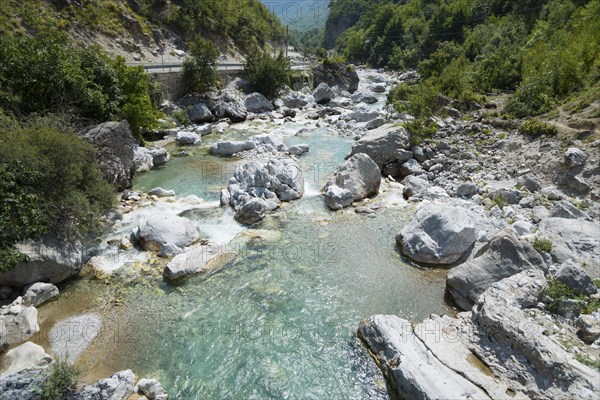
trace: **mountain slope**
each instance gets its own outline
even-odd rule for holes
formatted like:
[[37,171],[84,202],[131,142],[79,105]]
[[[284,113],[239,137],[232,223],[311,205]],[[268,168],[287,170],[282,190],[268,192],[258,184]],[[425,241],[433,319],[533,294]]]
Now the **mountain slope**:
[[87,44],[97,43],[112,53],[123,55],[130,60],[158,61],[161,53],[166,60],[176,55],[175,49],[183,49],[190,38],[200,35],[215,42],[223,53],[233,56],[255,44],[261,46],[271,42],[283,42],[284,31],[278,19],[258,0],[29,0],[25,1],[11,0],[0,0],[0,34],[33,34],[47,26],[54,26],[68,31],[70,35]]

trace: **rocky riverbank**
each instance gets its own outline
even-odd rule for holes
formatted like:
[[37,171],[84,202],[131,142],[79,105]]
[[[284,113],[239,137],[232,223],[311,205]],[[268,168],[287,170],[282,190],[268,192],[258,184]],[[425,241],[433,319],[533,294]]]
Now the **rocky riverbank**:
[[[104,279],[132,282],[143,277],[149,285],[176,285],[191,275],[215,273],[236,255],[236,244],[248,239],[249,228],[257,228],[268,215],[286,215],[286,203],[301,201],[307,192],[314,190],[300,167],[303,157],[318,149],[303,143],[286,146],[288,139],[304,140],[316,129],[355,140],[345,162],[328,169],[329,176],[318,187],[330,212],[363,214],[365,218],[376,218],[384,209],[414,205],[417,211],[405,226],[399,226],[396,239],[399,257],[420,268],[448,269],[447,289],[462,312],[454,316],[433,316],[415,326],[401,317],[376,315],[362,322],[358,332],[386,376],[392,389],[406,398],[500,398],[590,398],[598,389],[599,372],[592,367],[600,357],[600,312],[592,309],[600,302],[594,279],[600,278],[600,196],[599,141],[558,138],[530,138],[487,118],[481,110],[464,116],[449,107],[449,117],[433,119],[439,129],[431,138],[419,140],[402,126],[413,117],[399,114],[384,103],[387,91],[397,83],[418,80],[416,73],[393,74],[360,69],[361,86],[340,82],[321,83],[314,89],[291,90],[272,102],[257,93],[242,94],[243,82],[237,80],[221,92],[162,105],[167,115],[161,140],[146,148],[135,142],[126,123],[107,123],[88,129],[81,134],[96,147],[105,178],[123,190],[117,210],[105,218],[109,232],[85,250],[78,244],[71,247],[50,241],[30,247],[31,262],[0,276],[4,304],[0,312],[2,343],[8,350],[2,357],[0,384],[15,398],[22,398],[51,360],[45,349],[25,341],[40,330],[36,307],[60,295],[53,285],[84,270]],[[160,168],[176,156],[185,157],[202,151],[237,165],[221,184],[219,201],[206,201],[196,196],[178,196],[174,190],[157,187],[145,193],[130,190],[135,173]],[[125,371],[80,390],[81,398],[123,399],[134,393],[157,399],[166,397],[160,384],[142,379],[136,384],[132,371]],[[219,137],[231,128],[261,130],[261,134],[234,140]],[[556,281],[577,295],[557,298]],[[198,210],[208,215],[199,226],[189,215]],[[183,127],[182,115],[191,122]]]

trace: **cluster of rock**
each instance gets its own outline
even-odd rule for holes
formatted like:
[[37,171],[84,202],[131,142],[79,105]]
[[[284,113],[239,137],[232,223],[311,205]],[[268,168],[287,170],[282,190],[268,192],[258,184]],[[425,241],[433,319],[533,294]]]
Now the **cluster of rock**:
[[[564,151],[556,144],[545,141],[529,141],[480,122],[464,122],[449,118],[433,120],[439,128],[433,138],[416,145],[404,128],[388,124],[371,131],[355,142],[349,157],[366,153],[385,174],[402,182],[404,198],[421,202],[415,215],[395,238],[400,250],[411,262],[449,268],[446,289],[459,307],[466,311],[455,318],[435,315],[415,326],[399,317],[377,315],[362,322],[358,331],[394,389],[403,398],[593,398],[599,389],[600,379],[598,372],[577,360],[597,360],[598,354],[592,350],[600,345],[600,312],[585,311],[586,304],[595,304],[600,298],[594,279],[600,278],[599,208],[596,202],[600,195],[590,183],[598,182],[597,166],[589,166],[590,153],[573,146]],[[545,289],[559,281],[580,297],[572,299],[550,298]]]
[[251,159],[263,158],[272,156],[287,155],[299,156],[308,152],[309,148],[309,144],[301,144],[288,146],[284,143],[283,136],[279,134],[274,133],[272,134],[258,135],[244,141],[224,141],[213,144],[210,149],[210,153],[214,155],[225,156],[232,156],[236,155],[245,158],[253,158]]
[[361,322],[358,332],[369,348],[395,391],[404,398],[420,398],[493,399],[509,397],[522,399],[565,398],[594,399],[600,389],[600,375],[598,371],[579,362],[574,355],[545,334],[539,323],[544,318],[543,305],[539,302],[548,283],[542,270],[532,268],[490,285],[478,298],[471,311],[459,314],[456,318],[434,315],[413,327],[411,323],[396,316],[377,315]]
[[[111,377],[100,380],[92,385],[88,385],[78,388],[75,392],[67,394],[64,400],[126,400],[131,398],[134,394],[138,395],[135,399],[156,400],[168,400],[169,396],[159,381],[155,379],[137,379],[134,373],[130,370],[116,372]],[[40,398],[43,385],[48,376],[49,370],[48,365],[52,365],[52,359],[47,355],[38,354],[44,350],[35,344],[28,342],[10,351],[19,351],[21,356],[25,356],[31,359],[38,357],[41,361],[38,365],[32,365],[25,369],[0,377],[0,393],[3,400],[36,400]],[[27,350],[22,348],[27,346]]]
[[297,163],[290,159],[277,159],[273,158],[265,162],[257,161],[249,161],[236,170],[227,187],[221,191],[221,205],[229,205],[236,211],[235,219],[241,223],[251,225],[260,222],[265,216],[267,212],[277,209],[282,201],[287,202],[301,198],[304,193],[304,180],[302,172]]

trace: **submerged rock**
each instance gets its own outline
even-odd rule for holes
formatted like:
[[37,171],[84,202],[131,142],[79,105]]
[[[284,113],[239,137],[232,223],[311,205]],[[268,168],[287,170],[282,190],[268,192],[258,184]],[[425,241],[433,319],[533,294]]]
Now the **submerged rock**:
[[469,213],[464,208],[429,203],[422,206],[395,238],[405,255],[419,262],[431,264],[451,264],[459,260],[471,247],[477,239],[475,222]]

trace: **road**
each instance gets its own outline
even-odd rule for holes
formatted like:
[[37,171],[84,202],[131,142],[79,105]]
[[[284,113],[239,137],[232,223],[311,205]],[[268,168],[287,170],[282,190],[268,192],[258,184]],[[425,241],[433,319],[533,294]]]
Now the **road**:
[[[143,66],[147,73],[161,73],[178,72],[182,70],[183,64],[182,62],[177,62],[175,63],[127,63],[127,65],[134,66]],[[244,70],[244,64],[240,63],[217,63],[216,67],[218,71],[224,71],[239,72]],[[294,70],[303,70],[308,68],[311,65],[307,63],[296,63],[292,62],[291,68]]]

